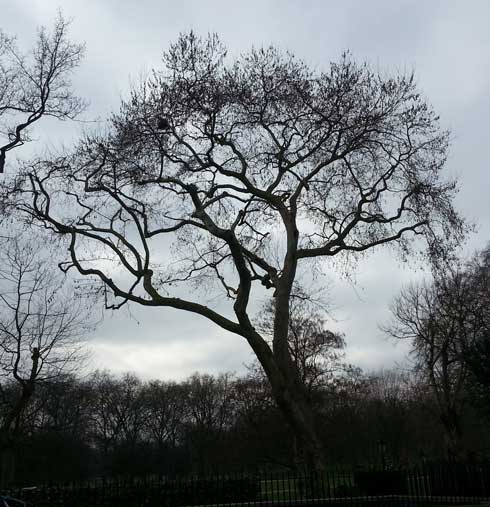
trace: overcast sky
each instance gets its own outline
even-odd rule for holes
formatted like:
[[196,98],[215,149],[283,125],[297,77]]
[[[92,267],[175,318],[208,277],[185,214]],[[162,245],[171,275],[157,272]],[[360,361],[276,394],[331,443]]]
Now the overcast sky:
[[[201,35],[216,31],[233,56],[254,46],[272,45],[292,52],[316,68],[325,68],[345,50],[350,50],[356,60],[366,60],[377,69],[389,73],[414,71],[420,88],[441,117],[442,127],[452,130],[453,142],[446,168],[448,176],[459,176],[461,182],[457,205],[464,215],[478,224],[478,232],[469,239],[466,252],[483,247],[490,239],[489,169],[488,154],[490,143],[490,1],[409,0],[331,0],[170,1],[166,0],[0,0],[0,26],[6,33],[18,35],[19,46],[27,49],[34,39],[37,25],[50,25],[60,7],[65,17],[72,18],[71,38],[86,43],[86,58],[73,80],[77,92],[91,103],[84,117],[87,121],[101,119],[118,107],[119,101],[138,76],[159,65],[161,53],[182,32],[192,29]],[[168,309],[144,309],[133,307],[131,317],[126,310],[108,316],[90,339],[94,367],[133,372],[146,378],[181,379],[196,371],[213,373],[243,370],[243,364],[252,360],[248,346],[241,338],[229,334],[198,317]],[[358,266],[355,286],[332,271],[327,281],[329,294],[334,306],[332,327],[345,332],[348,360],[367,370],[401,364],[409,344],[392,344],[378,329],[377,325],[388,320],[388,304],[405,283],[422,275],[401,266],[392,253],[376,252]],[[62,143],[69,144],[86,125],[64,126],[50,124],[36,131],[39,150],[43,143],[56,147]]]

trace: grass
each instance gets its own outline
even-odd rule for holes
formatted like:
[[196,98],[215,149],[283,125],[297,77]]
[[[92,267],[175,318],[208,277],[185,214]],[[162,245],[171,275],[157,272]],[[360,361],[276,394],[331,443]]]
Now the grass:
[[[308,497],[308,490],[311,489],[305,482],[305,478],[282,478],[280,479],[269,479],[260,481],[260,497],[271,501],[294,500]],[[318,492],[314,496],[320,495],[324,497],[332,497],[337,496],[337,492],[340,487],[350,488],[354,487],[353,473],[346,473],[341,476],[338,474],[333,475],[325,473],[318,482],[317,487]]]

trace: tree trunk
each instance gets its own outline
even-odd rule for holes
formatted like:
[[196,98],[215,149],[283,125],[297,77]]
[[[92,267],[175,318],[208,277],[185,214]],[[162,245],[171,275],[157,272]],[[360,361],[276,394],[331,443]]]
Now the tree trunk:
[[285,419],[298,439],[298,443],[305,453],[306,466],[309,470],[324,471],[326,468],[322,445],[315,430],[313,414],[305,388],[301,383],[297,374],[294,363],[280,364],[268,345],[259,335],[250,337],[249,341],[269,380],[274,398]]
[[314,423],[312,411],[304,394],[298,389],[290,385],[285,387],[279,385],[275,387],[271,381],[272,388],[276,402],[287,422],[291,426],[298,441],[299,448],[304,450],[305,456],[305,463],[308,471],[322,471],[326,469],[323,451],[323,447],[317,435]]

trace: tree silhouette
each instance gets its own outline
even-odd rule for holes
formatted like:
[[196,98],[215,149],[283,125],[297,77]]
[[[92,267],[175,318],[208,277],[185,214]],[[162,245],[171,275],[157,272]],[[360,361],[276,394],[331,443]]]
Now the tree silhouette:
[[[490,318],[488,306],[490,292],[488,262],[488,255],[477,254],[469,262],[446,266],[436,271],[432,280],[405,288],[395,300],[392,306],[393,319],[391,324],[385,327],[385,331],[397,339],[408,339],[412,341],[412,352],[416,367],[429,384],[434,398],[434,409],[444,429],[448,455],[453,458],[461,456],[462,451],[461,444],[463,433],[462,418],[467,396],[467,390],[470,370],[477,372],[485,369],[484,346],[490,327]],[[476,351],[482,354],[477,360],[475,355]]]
[[[277,404],[307,450],[311,466],[324,467],[324,459],[300,376],[288,346],[290,299],[298,268],[306,263],[351,253],[358,254],[384,244],[395,244],[406,254],[418,237],[425,239],[431,255],[441,255],[462,236],[464,224],[451,203],[457,185],[442,178],[449,134],[439,129],[437,116],[420,96],[412,76],[383,77],[345,55],[326,72],[316,73],[295,57],[272,49],[253,50],[228,63],[225,48],[215,35],[202,40],[192,33],[181,36],[163,56],[164,70],[157,70],[123,102],[119,113],[113,115],[105,132],[86,135],[71,153],[28,165],[17,205],[29,217],[67,240],[70,258],[64,266],[100,282],[106,306],[115,309],[129,302],[156,307],[169,307],[197,314],[246,339],[266,372]],[[253,325],[249,303],[266,288],[276,298],[272,347]],[[196,289],[216,287],[231,304],[227,311],[205,301]]]
[[8,237],[0,256],[0,375],[6,383],[0,386],[0,399],[3,408],[0,423],[0,481],[3,485],[13,479],[15,469],[14,452],[20,432],[21,417],[39,384],[55,379],[81,366],[83,357],[80,340],[91,322],[81,301],[74,298],[66,289],[64,275],[50,266],[49,261],[38,252],[39,243],[34,246],[26,242],[24,236]]

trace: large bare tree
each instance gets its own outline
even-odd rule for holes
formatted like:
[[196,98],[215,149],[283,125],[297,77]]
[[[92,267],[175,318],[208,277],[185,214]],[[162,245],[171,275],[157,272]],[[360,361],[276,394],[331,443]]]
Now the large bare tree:
[[72,292],[64,286],[66,276],[51,266],[47,257],[38,251],[40,243],[33,244],[20,237],[9,237],[3,246],[0,257],[0,398],[1,406],[0,429],[0,481],[2,485],[13,479],[16,440],[21,430],[21,418],[39,384],[56,378],[80,366],[83,355],[80,341],[89,324],[88,313],[82,301],[74,298]]
[[38,31],[37,40],[30,53],[23,53],[17,46],[15,38],[7,35],[0,28],[0,173],[4,172],[7,152],[19,147],[31,139],[29,132],[31,127],[43,117],[54,117],[62,120],[75,118],[84,108],[84,103],[73,94],[70,79],[72,72],[79,64],[83,55],[84,45],[69,42],[67,32],[69,23],[59,14],[50,33],[42,26]]
[[[447,245],[458,240],[465,226],[452,205],[456,184],[445,180],[442,173],[448,145],[448,133],[440,129],[437,116],[421,97],[412,76],[383,77],[345,55],[325,72],[313,72],[299,59],[271,48],[250,51],[231,62],[216,35],[202,40],[192,33],[181,36],[163,56],[163,67],[135,88],[103,132],[86,135],[72,153],[31,164],[26,170],[19,208],[66,240],[70,258],[64,266],[101,282],[107,308],[118,308],[129,302],[149,306],[174,308],[200,315],[226,330],[246,339],[269,378],[277,404],[307,450],[312,466],[324,467],[324,456],[314,428],[307,395],[288,345],[290,299],[299,268],[310,262],[359,253],[390,243],[408,252],[415,237],[425,239],[432,254],[442,254]],[[273,292],[275,303],[272,347],[253,324],[250,303],[257,294],[263,295],[264,288]],[[231,305],[227,309],[205,299],[213,283]],[[208,292],[198,292],[205,284]]]

